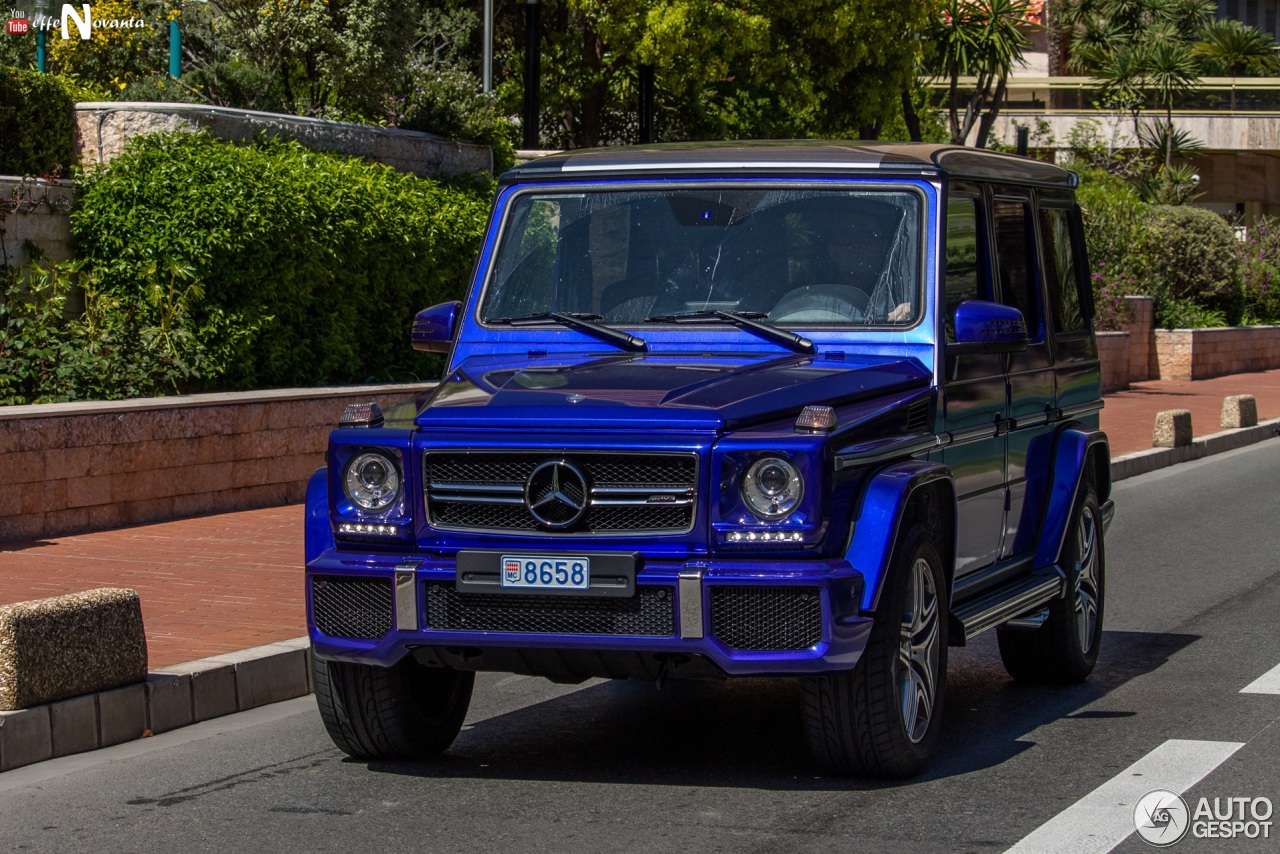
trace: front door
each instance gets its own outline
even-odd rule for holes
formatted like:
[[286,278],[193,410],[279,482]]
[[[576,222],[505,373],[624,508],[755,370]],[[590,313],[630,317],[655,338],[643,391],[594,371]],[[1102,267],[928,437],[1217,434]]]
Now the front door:
[[[957,578],[990,565],[999,558],[1005,506],[1005,436],[999,432],[1007,411],[1007,391],[1003,356],[986,354],[948,355],[945,359],[943,385],[943,429],[951,434],[953,443],[941,452],[942,461],[952,470],[958,505],[956,571]],[[983,197],[979,188],[956,183],[947,199],[943,313],[947,342],[954,342],[954,312],[961,301],[973,299],[992,300],[990,257]]]

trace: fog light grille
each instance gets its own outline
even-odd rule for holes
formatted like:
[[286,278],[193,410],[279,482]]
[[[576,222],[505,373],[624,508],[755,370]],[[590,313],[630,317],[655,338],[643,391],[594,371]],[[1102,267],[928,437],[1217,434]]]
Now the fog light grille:
[[710,588],[711,633],[730,648],[742,650],[798,650],[810,648],[822,640],[822,610],[819,589],[807,587],[742,587],[714,586]]
[[311,582],[313,612],[317,629],[324,634],[336,638],[375,639],[381,638],[391,630],[393,623],[392,585],[390,580],[339,576],[315,576]]

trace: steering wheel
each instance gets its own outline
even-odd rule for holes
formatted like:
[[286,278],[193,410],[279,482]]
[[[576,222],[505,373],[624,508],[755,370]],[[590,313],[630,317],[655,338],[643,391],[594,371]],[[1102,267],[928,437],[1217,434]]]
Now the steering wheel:
[[869,299],[865,292],[853,286],[834,284],[815,284],[794,289],[784,294],[769,312],[769,320],[777,322],[808,323],[830,323],[835,322],[860,323],[864,321]]

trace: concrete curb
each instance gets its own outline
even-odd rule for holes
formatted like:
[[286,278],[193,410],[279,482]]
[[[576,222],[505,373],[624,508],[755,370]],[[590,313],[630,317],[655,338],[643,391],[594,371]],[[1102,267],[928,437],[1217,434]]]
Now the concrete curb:
[[1179,463],[1198,459],[1243,447],[1280,435],[1280,419],[1270,419],[1251,427],[1232,429],[1194,439],[1190,444],[1169,448],[1155,448],[1126,455],[1112,461],[1112,481],[1118,481]]
[[0,772],[42,761],[137,739],[229,714],[306,695],[312,692],[309,638],[303,637],[158,669],[148,674],[147,681],[12,712],[0,712]]
[[[299,638],[158,669],[148,674],[148,681],[13,712],[0,712],[0,772],[57,757],[104,747],[241,711],[313,693],[309,638]],[[1197,439],[1188,445],[1137,452],[1112,461],[1112,479],[1117,481],[1180,463],[1240,448],[1280,435],[1280,419],[1271,419],[1253,427],[1227,430]]]

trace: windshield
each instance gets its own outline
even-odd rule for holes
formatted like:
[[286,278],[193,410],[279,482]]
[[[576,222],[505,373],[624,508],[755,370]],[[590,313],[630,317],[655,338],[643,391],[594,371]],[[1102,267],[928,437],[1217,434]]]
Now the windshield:
[[911,191],[762,187],[717,189],[705,186],[635,191],[541,192],[520,194],[512,203],[479,316],[485,323],[552,312],[597,315],[604,324],[670,323],[672,315],[706,311],[747,312],[770,323],[791,326],[911,326],[922,313],[920,277],[921,198]]

